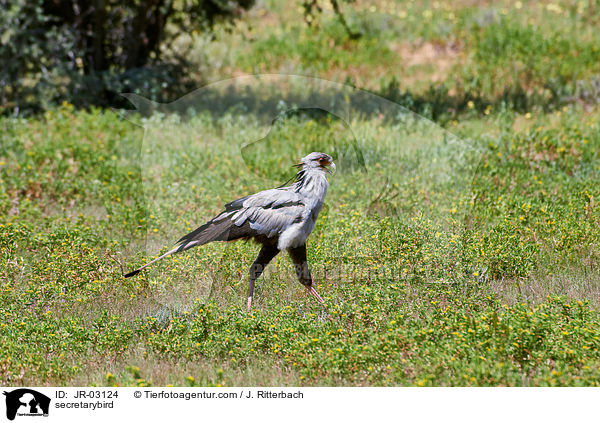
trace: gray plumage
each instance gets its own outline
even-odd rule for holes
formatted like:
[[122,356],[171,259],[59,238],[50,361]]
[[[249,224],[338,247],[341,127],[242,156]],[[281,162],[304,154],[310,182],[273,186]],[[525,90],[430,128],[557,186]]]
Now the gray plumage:
[[124,277],[132,277],[153,263],[169,255],[214,241],[232,241],[240,239],[253,239],[262,244],[262,248],[250,271],[250,285],[248,308],[250,308],[255,279],[261,274],[267,264],[279,251],[288,250],[294,262],[299,280],[320,302],[324,302],[312,287],[312,282],[306,261],[306,240],[314,228],[325,198],[328,186],[327,174],[333,173],[327,167],[336,168],[330,155],[314,152],[304,157],[296,167],[300,168],[293,183],[289,185],[263,191],[231,202],[225,205],[225,210],[205,224],[179,239],[177,246],[163,255],[130,273]]

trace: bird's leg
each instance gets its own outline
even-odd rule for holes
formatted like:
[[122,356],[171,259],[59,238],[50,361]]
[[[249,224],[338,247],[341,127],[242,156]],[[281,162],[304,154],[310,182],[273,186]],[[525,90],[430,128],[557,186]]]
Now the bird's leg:
[[250,312],[251,307],[254,288],[255,284],[255,280],[259,278],[262,273],[267,265],[279,252],[279,250],[276,245],[263,245],[260,251],[258,256],[250,268],[249,272],[250,274],[250,278],[248,300],[247,307]]
[[312,279],[307,261],[306,249],[306,245],[302,244],[304,245],[294,248],[287,249],[294,264],[296,274],[301,284],[303,284],[310,294],[313,295],[322,305],[324,301],[312,285]]
[[306,287],[310,294],[314,296],[319,302],[319,303],[323,304],[325,302],[312,285]]

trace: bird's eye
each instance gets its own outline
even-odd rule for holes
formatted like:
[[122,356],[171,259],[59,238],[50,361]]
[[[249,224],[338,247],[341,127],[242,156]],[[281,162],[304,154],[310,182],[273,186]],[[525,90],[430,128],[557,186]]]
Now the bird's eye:
[[325,158],[319,158],[318,160],[320,165],[326,165],[328,162],[329,161]]

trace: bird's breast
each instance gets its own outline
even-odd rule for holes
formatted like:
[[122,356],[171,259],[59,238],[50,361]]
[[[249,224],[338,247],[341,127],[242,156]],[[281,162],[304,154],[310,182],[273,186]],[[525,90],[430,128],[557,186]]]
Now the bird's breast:
[[328,185],[327,177],[320,171],[316,173],[305,175],[305,179],[301,187],[297,192],[301,195],[304,206],[304,211],[300,220],[284,230],[279,237],[278,246],[280,250],[297,247],[303,245],[314,228],[319,214],[322,208],[327,191]]
[[280,234],[278,242],[278,249],[281,250],[298,247],[304,244],[315,226],[315,222],[311,219],[310,219],[292,225],[286,229]]

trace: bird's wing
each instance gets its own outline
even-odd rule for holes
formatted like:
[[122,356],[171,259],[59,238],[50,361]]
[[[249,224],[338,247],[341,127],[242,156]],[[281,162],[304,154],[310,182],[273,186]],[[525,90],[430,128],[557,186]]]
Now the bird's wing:
[[225,210],[205,224],[179,239],[176,247],[154,260],[124,276],[127,277],[133,276],[151,264],[169,255],[214,241],[226,241],[263,235],[269,238],[281,233],[292,224],[301,221],[305,207],[301,196],[288,187],[284,187],[264,191],[238,199],[225,205]]
[[201,227],[181,238],[178,242],[183,245],[193,242],[198,245],[217,240],[227,241],[236,239],[261,235],[272,237],[282,232],[290,225],[301,220],[304,207],[301,196],[297,193],[287,188],[277,188],[259,192],[250,196],[241,198],[227,204],[224,211]]
[[256,231],[259,234],[271,237],[282,232],[292,224],[301,221],[305,206],[300,195],[297,193],[288,189],[271,189],[256,194],[246,198],[243,202],[240,210],[225,217],[231,219],[235,226],[239,227],[243,225],[247,222],[252,230]]

